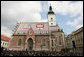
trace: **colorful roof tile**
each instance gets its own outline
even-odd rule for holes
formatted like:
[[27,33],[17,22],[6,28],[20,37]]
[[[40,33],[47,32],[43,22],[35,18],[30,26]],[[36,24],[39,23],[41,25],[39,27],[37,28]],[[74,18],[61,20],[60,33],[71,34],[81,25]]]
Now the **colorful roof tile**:
[[14,33],[14,35],[20,34],[19,35],[27,34],[29,29],[32,28],[34,32],[35,35],[36,33],[36,35],[41,33],[42,34],[48,34],[49,32],[49,30],[55,30],[60,29],[58,25],[56,26],[49,27],[49,26],[48,22],[23,22],[19,23],[17,28]]

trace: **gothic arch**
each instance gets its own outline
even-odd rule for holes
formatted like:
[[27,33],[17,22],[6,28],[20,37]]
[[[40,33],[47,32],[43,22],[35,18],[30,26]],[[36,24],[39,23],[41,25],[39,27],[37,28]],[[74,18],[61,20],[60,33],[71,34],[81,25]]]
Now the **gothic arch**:
[[28,38],[27,40],[26,38],[26,49],[29,50],[33,50],[33,49],[34,45],[33,47],[34,43],[32,38]]

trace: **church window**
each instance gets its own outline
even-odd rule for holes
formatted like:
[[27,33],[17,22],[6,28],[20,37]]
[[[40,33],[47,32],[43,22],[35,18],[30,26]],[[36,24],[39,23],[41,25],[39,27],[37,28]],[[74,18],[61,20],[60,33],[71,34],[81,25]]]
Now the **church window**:
[[59,45],[61,45],[61,36],[59,36]]
[[51,21],[53,21],[53,18],[51,18]]
[[50,24],[53,25],[53,23]]
[[43,38],[42,42],[42,46],[45,46],[45,40]]
[[52,41],[52,47],[53,45],[53,39]]
[[4,41],[3,44],[4,46]]
[[18,44],[18,46],[21,46],[21,39],[19,39]]

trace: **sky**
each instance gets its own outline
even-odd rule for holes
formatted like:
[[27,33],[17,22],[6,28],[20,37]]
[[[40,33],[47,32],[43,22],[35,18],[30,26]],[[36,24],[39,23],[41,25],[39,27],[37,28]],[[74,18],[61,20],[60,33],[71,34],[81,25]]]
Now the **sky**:
[[83,1],[1,1],[1,34],[2,34],[6,36],[11,37],[12,34],[16,24],[22,22],[47,22],[47,12],[48,14],[50,3],[52,7],[53,12],[54,11],[56,15],[56,25],[57,23],[62,30],[63,28],[64,33],[68,35],[69,34],[83,26]]

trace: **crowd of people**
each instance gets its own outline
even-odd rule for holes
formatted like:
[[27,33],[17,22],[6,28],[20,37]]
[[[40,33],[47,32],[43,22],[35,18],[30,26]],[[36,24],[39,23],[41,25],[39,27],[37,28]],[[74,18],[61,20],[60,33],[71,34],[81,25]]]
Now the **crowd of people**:
[[1,52],[1,56],[82,56],[82,54],[74,52],[66,52],[62,51],[58,52],[54,51],[16,51],[8,50],[10,51],[6,50],[2,50]]

